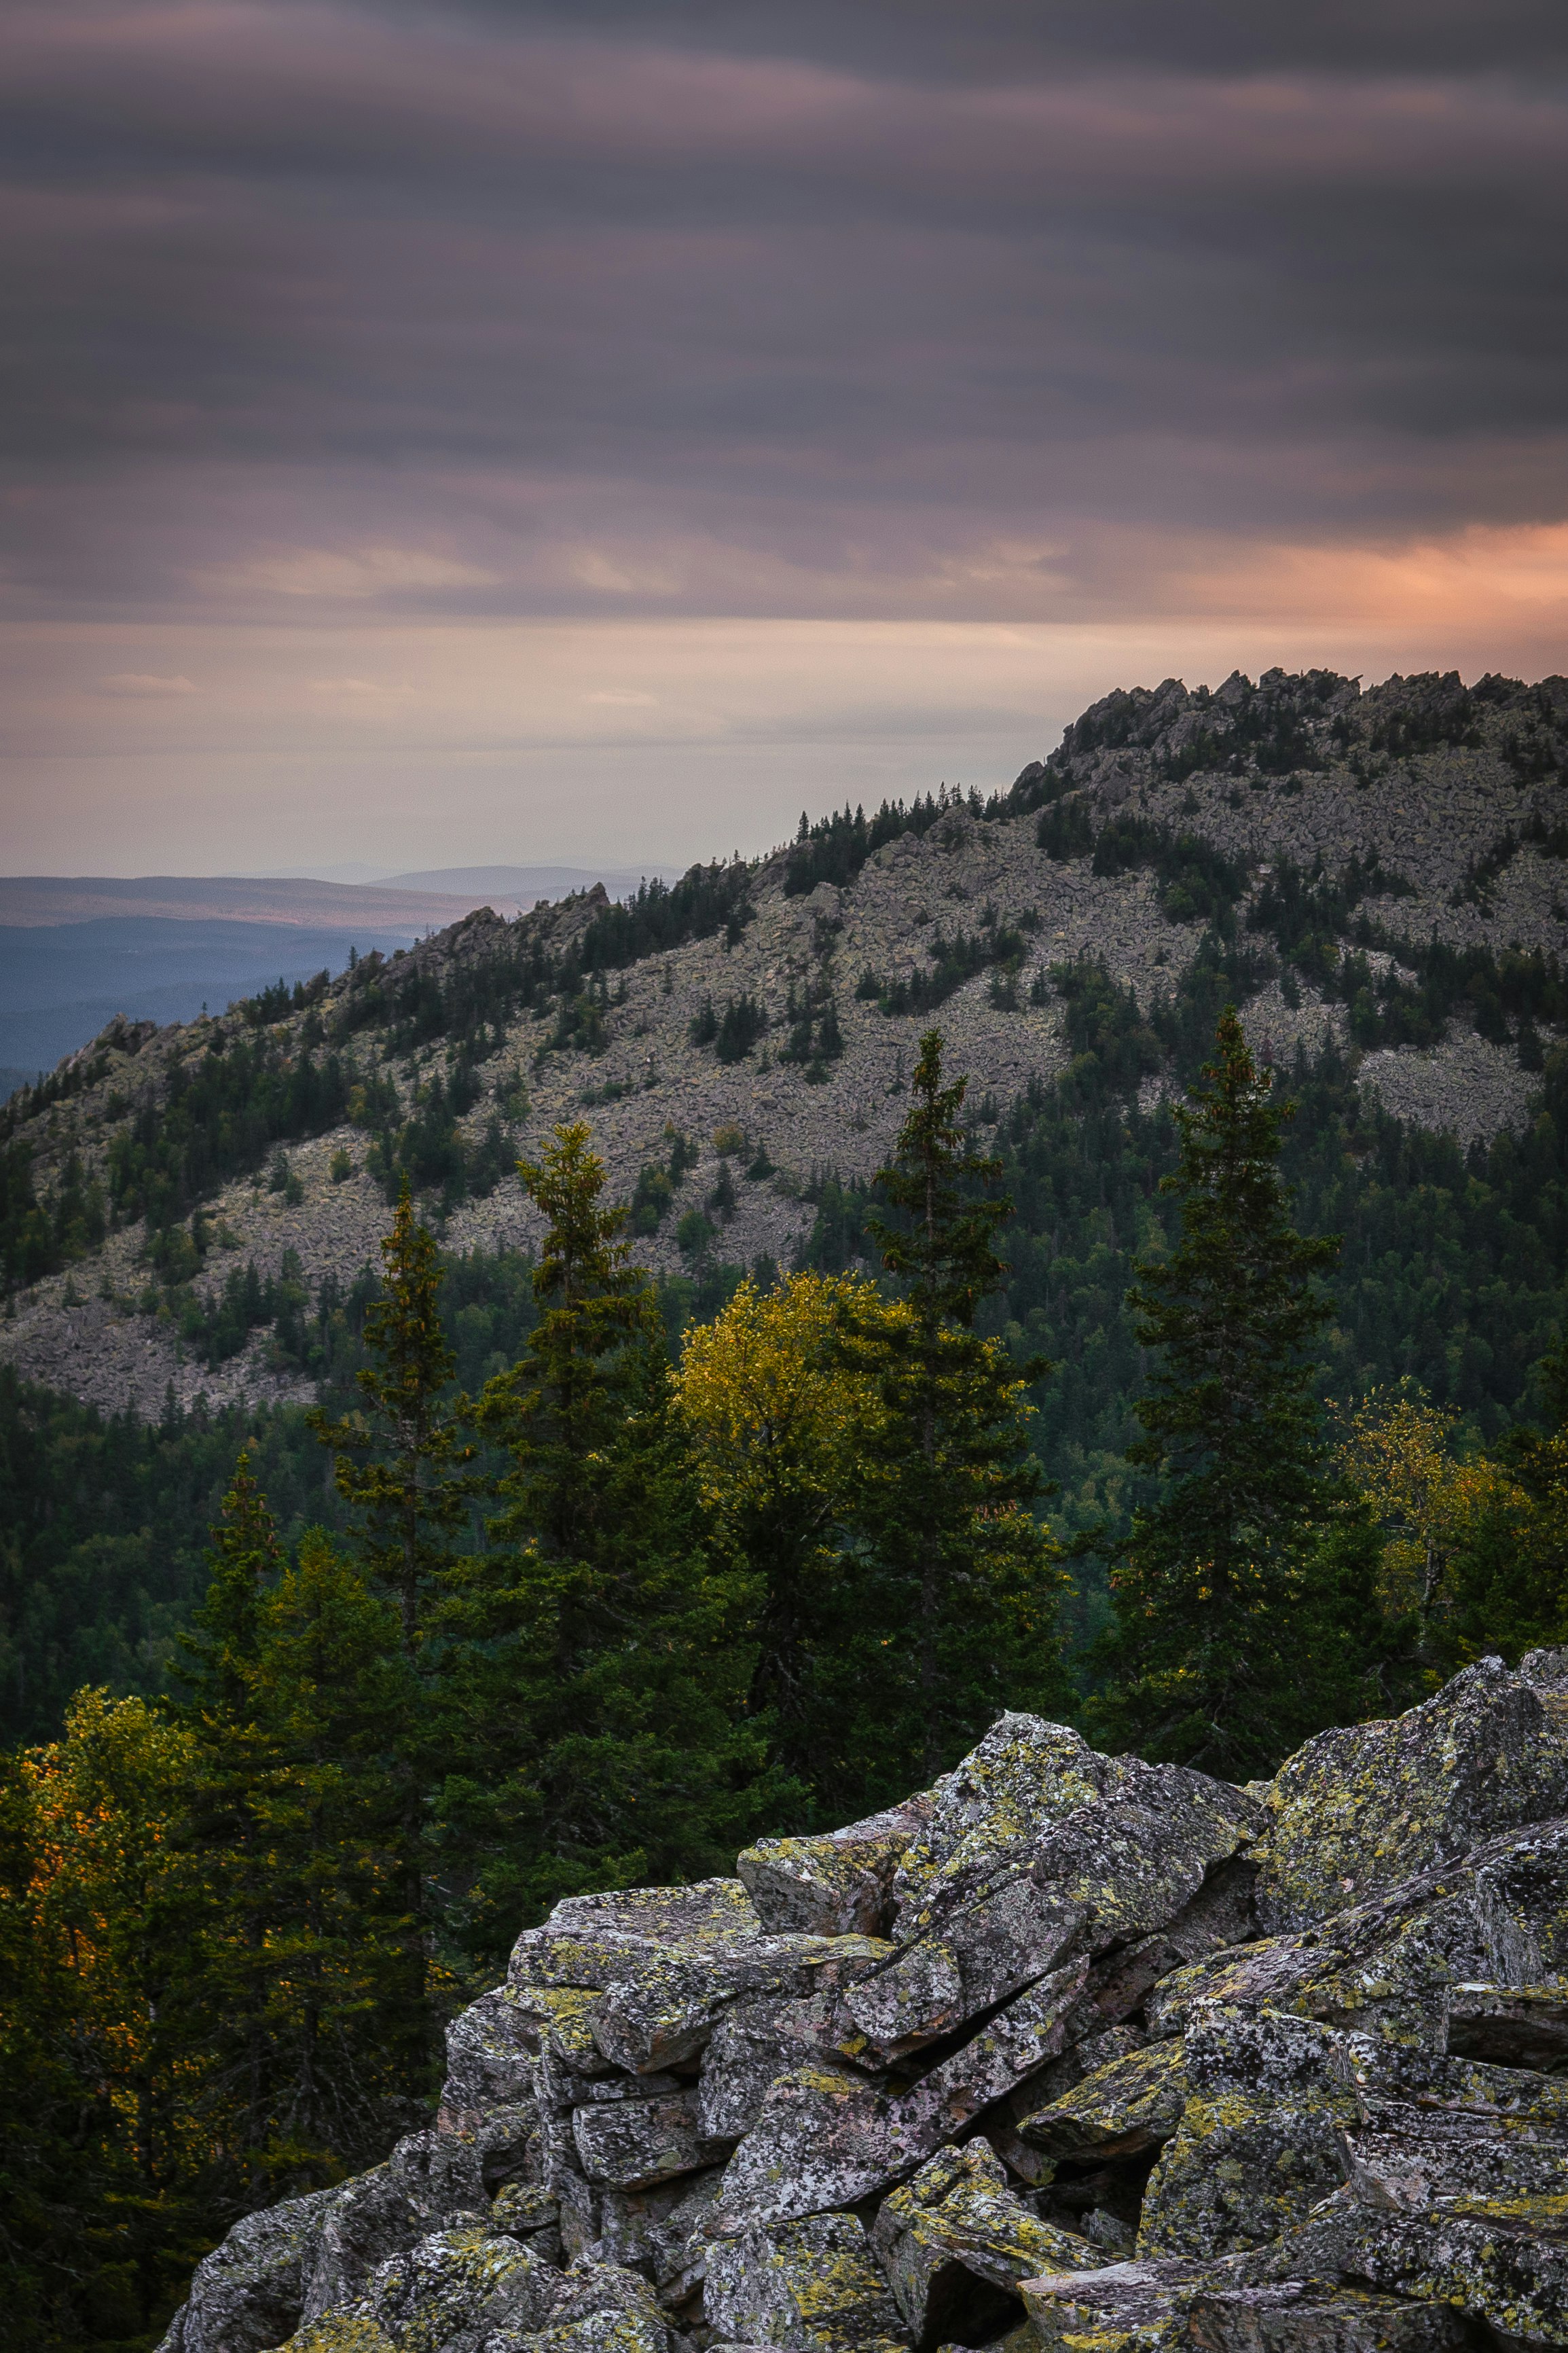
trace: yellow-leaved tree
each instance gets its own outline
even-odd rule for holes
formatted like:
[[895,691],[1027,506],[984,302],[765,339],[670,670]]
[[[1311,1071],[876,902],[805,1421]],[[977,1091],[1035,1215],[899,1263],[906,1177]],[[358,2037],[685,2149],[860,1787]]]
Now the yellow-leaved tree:
[[689,1333],[676,1382],[677,1407],[693,1449],[704,1504],[720,1543],[762,1583],[758,1645],[750,1706],[770,1723],[772,1751],[781,1766],[809,1786],[819,1786],[830,1722],[843,1696],[833,1689],[832,1662],[842,1653],[838,1632],[852,1604],[853,1557],[846,1552],[856,1497],[866,1478],[867,1440],[879,1430],[885,1411],[871,1371],[847,1364],[839,1339],[849,1324],[863,1332],[908,1315],[861,1276],[801,1273],[765,1292],[747,1278],[715,1321]]
[[1417,1655],[1430,1670],[1447,1673],[1464,1654],[1476,1655],[1477,1643],[1464,1639],[1453,1620],[1472,1557],[1502,1543],[1524,1544],[1531,1514],[1530,1497],[1501,1464],[1483,1455],[1463,1457],[1455,1451],[1463,1419],[1455,1408],[1436,1405],[1417,1384],[1407,1380],[1392,1387],[1373,1388],[1345,1416],[1336,1465],[1348,1485],[1363,1499],[1384,1535],[1378,1599],[1387,1619],[1414,1620]]

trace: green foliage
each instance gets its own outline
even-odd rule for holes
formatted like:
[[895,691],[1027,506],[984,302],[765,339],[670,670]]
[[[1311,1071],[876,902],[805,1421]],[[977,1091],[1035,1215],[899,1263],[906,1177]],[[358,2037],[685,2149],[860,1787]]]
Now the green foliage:
[[1091,1711],[1117,1746],[1240,1778],[1268,1768],[1356,1695],[1331,1612],[1311,1573],[1313,1556],[1334,1515],[1313,1380],[1321,1329],[1333,1312],[1315,1282],[1338,1255],[1337,1239],[1303,1240],[1289,1225],[1278,1170],[1280,1128],[1295,1107],[1273,1103],[1271,1072],[1257,1073],[1233,1008],[1218,1023],[1215,1059],[1176,1115],[1180,1165],[1162,1184],[1180,1200],[1180,1233],[1171,1252],[1141,1258],[1129,1300],[1140,1345],[1158,1352],[1147,1390],[1135,1408],[1142,1430],[1126,1458],[1161,1477],[1161,1499],[1138,1510],[1110,1582],[1116,1623],[1100,1646],[1109,1687]]
[[723,1064],[731,1064],[743,1060],[764,1034],[767,1027],[765,1009],[760,1001],[747,993],[729,999],[718,1023],[714,1041],[715,1060]]
[[67,1159],[58,1186],[47,1204],[38,1203],[33,1184],[31,1145],[24,1139],[0,1145],[0,1286],[26,1285],[84,1256],[102,1242],[107,1229],[105,1194],[99,1180],[86,1180],[79,1155],[72,1154]]
[[152,1087],[144,1091],[126,1128],[111,1138],[107,1155],[110,1205],[119,1219],[144,1217],[153,1229],[177,1224],[233,1176],[258,1166],[274,1146],[284,1142],[322,1134],[343,1122],[349,1112],[349,1075],[340,1057],[289,1050],[278,1041],[259,1039],[209,1049],[193,1071],[175,1065],[162,1098]]
[[[978,1155],[959,1122],[967,1082],[943,1085],[940,1033],[923,1036],[907,1118],[878,1186],[892,1214],[868,1217],[868,1232],[901,1295],[903,1315],[853,1319],[846,1344],[848,1363],[874,1384],[882,1410],[865,1433],[866,1485],[855,1515],[863,1588],[865,1699],[853,1734],[869,1802],[884,1801],[911,1779],[929,1781],[969,1745],[1002,1705],[1061,1706],[1066,1695],[1057,1606],[1065,1584],[1050,1541],[1030,1513],[1043,1483],[1029,1450],[1021,1378],[1005,1351],[973,1331],[975,1310],[1005,1276],[994,1241],[1012,1204],[993,1193],[998,1165]],[[1047,1366],[1033,1363],[1023,1377],[1038,1378]]]
[[939,924],[930,944],[931,965],[893,980],[882,989],[879,1008],[887,1016],[920,1016],[935,1009],[968,980],[989,966],[998,965],[1015,973],[1025,952],[1025,939],[1016,928],[998,923],[994,914],[971,936],[959,928],[949,937]]
[[764,1763],[760,1737],[738,1720],[748,1677],[743,1579],[714,1575],[703,1554],[682,1442],[668,1411],[668,1370],[655,1298],[621,1238],[627,1211],[601,1205],[605,1174],[581,1124],[561,1127],[523,1181],[550,1224],[533,1282],[541,1314],[521,1361],[487,1387],[480,1411],[487,1436],[510,1455],[489,1548],[451,1573],[448,1624],[462,1651],[451,1670],[453,1768],[443,1793],[444,1821],[472,1881],[466,1935],[476,1950],[493,1954],[562,1894],[585,1887],[697,1874],[718,1868],[757,1817]]
[[1223,924],[1245,892],[1245,871],[1205,839],[1190,834],[1173,834],[1166,827],[1133,815],[1119,815],[1110,819],[1095,837],[1091,870],[1100,878],[1148,868],[1158,875],[1158,896],[1163,911],[1171,921]]

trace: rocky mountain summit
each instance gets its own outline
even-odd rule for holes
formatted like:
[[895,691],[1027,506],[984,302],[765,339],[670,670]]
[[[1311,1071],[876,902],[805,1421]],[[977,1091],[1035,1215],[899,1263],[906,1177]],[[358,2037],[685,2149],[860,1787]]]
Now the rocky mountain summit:
[[736,1878],[571,1898],[517,1941],[507,1980],[453,2021],[439,2117],[363,2178],[247,2217],[201,2265],[163,2353],[704,2353],[754,2345],[805,2353],[935,2353],[942,2346],[1100,2353],[1361,2353],[1568,2344],[1568,1651],[1479,1662],[1405,1717],[1320,1734],[1266,1782],[1237,1788],[1190,1769],[1098,1754],[1064,1725],[1007,1715],[952,1773],[895,1810],[828,1835],[765,1841],[738,1857]]
[[[1356,1058],[1362,1087],[1405,1119],[1470,1140],[1525,1124],[1560,984],[1568,830],[1568,681],[1394,678],[1370,691],[1330,672],[1190,689],[1174,681],[1100,702],[1001,794],[938,797],[868,818],[846,810],[763,860],[701,868],[622,907],[594,892],[507,921],[483,910],[401,955],[161,1030],[121,1021],[0,1114],[12,1294],[0,1354],[28,1377],[107,1407],[309,1393],[254,1304],[234,1346],[196,1330],[245,1268],[315,1303],[373,1262],[398,1171],[407,1171],[452,1251],[531,1245],[538,1225],[510,1169],[560,1119],[587,1118],[617,1194],[634,1201],[637,1257],[658,1272],[689,1263],[681,1211],[709,1202],[726,1262],[789,1261],[810,1227],[822,1174],[864,1178],[887,1155],[921,1030],[938,1017],[977,1111],[991,1118],[1068,1070],[1070,976],[1091,961],[1145,1013],[1178,1003],[1220,921],[1235,930],[1234,989],[1256,1047],[1282,1059],[1333,1042]],[[1170,1088],[1169,1071],[1145,1068],[1144,1095]]]

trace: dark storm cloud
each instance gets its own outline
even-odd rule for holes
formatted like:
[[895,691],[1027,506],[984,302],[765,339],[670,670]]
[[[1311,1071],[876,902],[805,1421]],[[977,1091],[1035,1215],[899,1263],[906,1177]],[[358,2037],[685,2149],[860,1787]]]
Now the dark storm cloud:
[[[1562,300],[1568,34],[1561,6],[1060,7],[912,0],[827,6],[300,7],[268,5],[16,9],[0,41],[4,453],[11,597],[104,611],[122,601],[336,594],[421,610],[822,609],[837,592],[859,609],[907,576],[934,609],[1005,612],[1018,595],[1049,600],[1065,536],[1073,593],[1108,595],[1141,531],[1318,536],[1555,518],[1565,502],[1568,311]],[[289,573],[278,550],[426,549],[418,562]],[[990,573],[973,550],[1035,539]]]

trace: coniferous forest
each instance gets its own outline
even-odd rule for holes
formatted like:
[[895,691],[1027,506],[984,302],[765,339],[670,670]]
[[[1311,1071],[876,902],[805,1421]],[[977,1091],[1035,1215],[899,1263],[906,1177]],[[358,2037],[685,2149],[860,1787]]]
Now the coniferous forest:
[[805,1262],[656,1286],[643,1272],[585,1124],[563,1124],[518,1174],[548,1228],[536,1261],[446,1260],[404,1182],[374,1282],[320,1318],[321,1405],[308,1413],[112,1421],[9,1380],[4,1393],[7,1713],[0,1915],[5,1975],[0,2239],[11,2306],[37,2344],[151,2346],[200,2254],[238,2213],[363,2168],[427,2112],[446,2017],[501,1970],[511,1938],[565,1894],[721,1872],[748,1839],[865,1815],[945,1770],[1006,1706],[1076,1720],[1100,1744],[1246,1779],[1321,1727],[1408,1705],[1468,1658],[1563,1638],[1568,1593],[1568,1356],[1553,1321],[1564,1206],[1561,1054],[1549,1064],[1534,1128],[1469,1154],[1366,1109],[1331,1055],[1288,1074],[1254,1063],[1215,964],[1186,995],[1187,1094],[1142,1113],[1129,1091],[1154,1058],[1135,1004],[1090,966],[1066,977],[1073,1063],[1057,1088],[980,1118],[934,1030],[923,1039],[895,1153],[869,1187],[822,1184]]

